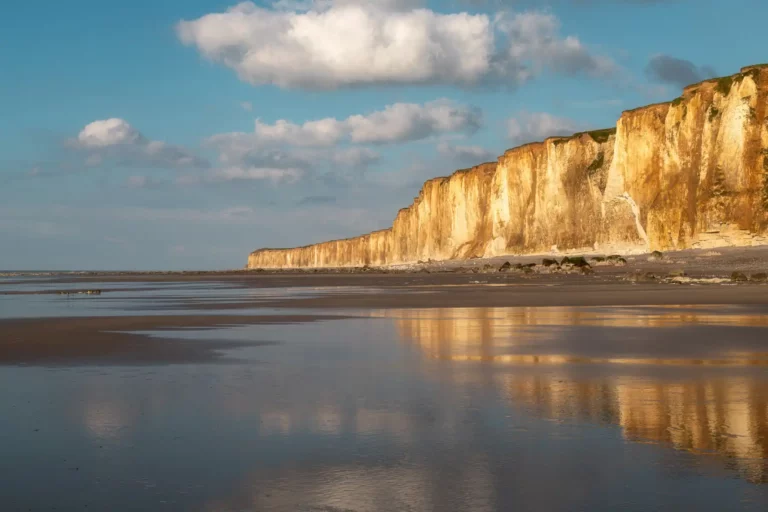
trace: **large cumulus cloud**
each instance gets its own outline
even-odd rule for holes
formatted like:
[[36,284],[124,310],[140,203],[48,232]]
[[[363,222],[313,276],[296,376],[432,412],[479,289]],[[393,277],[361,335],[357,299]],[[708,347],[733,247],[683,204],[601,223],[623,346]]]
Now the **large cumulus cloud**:
[[255,85],[272,84],[282,87],[321,89],[387,84],[446,84],[464,86],[493,82],[514,86],[547,69],[568,75],[581,74],[592,76],[610,75],[616,69],[611,59],[595,55],[575,36],[561,37],[559,20],[551,14],[538,12],[485,14],[441,13],[422,7],[416,2],[390,0],[371,2],[334,1],[330,2],[281,2],[267,9],[250,2],[243,2],[223,12],[210,13],[194,20],[178,22],[177,33],[182,42],[196,48],[206,57],[234,69],[240,78]]

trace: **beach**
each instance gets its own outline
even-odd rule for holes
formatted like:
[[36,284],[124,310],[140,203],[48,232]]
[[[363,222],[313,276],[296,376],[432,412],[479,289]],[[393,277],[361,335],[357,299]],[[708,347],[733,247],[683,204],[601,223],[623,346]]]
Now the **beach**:
[[[730,279],[734,271],[749,275],[761,272],[763,248],[719,251],[721,255],[665,254],[661,261],[630,255],[622,265],[592,265],[592,271],[498,270],[508,260],[512,266],[541,262],[539,257],[420,264],[407,268],[278,272],[114,273],[11,275],[0,279],[0,412],[6,420],[0,476],[7,484],[0,499],[6,510],[88,509],[233,511],[238,510],[318,511],[503,510],[515,505],[528,510],[680,510],[764,510],[768,503],[768,283]],[[46,494],[32,490],[37,480],[49,482]]]

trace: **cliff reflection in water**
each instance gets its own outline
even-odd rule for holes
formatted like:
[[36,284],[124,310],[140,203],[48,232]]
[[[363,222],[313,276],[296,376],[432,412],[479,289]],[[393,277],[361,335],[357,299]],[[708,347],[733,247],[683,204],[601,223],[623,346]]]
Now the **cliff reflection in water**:
[[513,404],[550,419],[614,424],[620,426],[625,440],[660,443],[701,455],[715,455],[753,483],[768,483],[768,376],[765,371],[768,355],[764,344],[768,315],[730,308],[650,307],[646,308],[477,308],[391,311],[379,314],[396,317],[398,332],[403,339],[416,344],[429,356],[440,360],[490,362],[510,371],[494,371],[490,377],[502,395]]

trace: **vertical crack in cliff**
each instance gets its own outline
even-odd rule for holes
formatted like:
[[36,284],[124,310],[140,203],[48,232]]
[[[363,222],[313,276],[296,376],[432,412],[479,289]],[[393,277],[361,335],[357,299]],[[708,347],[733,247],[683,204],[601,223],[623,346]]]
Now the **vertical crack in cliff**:
[[763,162],[762,169],[763,167],[763,174],[762,178],[763,182],[762,197],[762,205],[764,209],[768,211],[768,148],[762,150]]
[[625,192],[621,195],[616,197],[614,200],[622,201],[626,202],[629,206],[633,215],[638,236],[643,242],[646,248],[650,247],[650,243],[649,238],[640,220],[640,208],[628,192]]

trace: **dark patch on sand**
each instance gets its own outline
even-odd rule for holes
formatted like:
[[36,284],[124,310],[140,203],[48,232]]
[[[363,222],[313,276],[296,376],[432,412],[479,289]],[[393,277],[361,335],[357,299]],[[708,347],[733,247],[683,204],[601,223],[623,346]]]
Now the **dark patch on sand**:
[[0,320],[0,365],[109,365],[133,365],[220,362],[226,360],[226,351],[237,347],[272,345],[269,341],[240,342],[209,340],[188,340],[142,335],[130,331],[169,331],[181,329],[213,329],[231,326],[288,324],[338,318],[333,316],[292,315],[278,316],[234,316],[214,315],[192,316],[170,316],[102,317],[83,318],[79,317],[19,319]]

